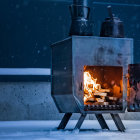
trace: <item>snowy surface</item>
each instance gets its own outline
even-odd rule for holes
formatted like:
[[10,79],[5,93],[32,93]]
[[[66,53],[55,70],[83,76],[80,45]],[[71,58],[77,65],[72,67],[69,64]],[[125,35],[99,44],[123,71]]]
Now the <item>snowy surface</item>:
[[4,122],[0,122],[0,140],[139,140],[140,138],[140,121],[123,121],[124,124],[126,128],[126,132],[122,133],[123,132],[118,132],[113,122],[114,121],[107,121],[108,124],[111,130],[110,131],[106,130],[101,130],[100,126],[96,120],[85,120],[82,126],[82,130],[80,132],[71,130],[75,125],[77,121],[73,120],[71,120],[68,124],[66,128],[68,130],[62,131],[63,130],[57,131],[56,128],[60,121],[20,121]]

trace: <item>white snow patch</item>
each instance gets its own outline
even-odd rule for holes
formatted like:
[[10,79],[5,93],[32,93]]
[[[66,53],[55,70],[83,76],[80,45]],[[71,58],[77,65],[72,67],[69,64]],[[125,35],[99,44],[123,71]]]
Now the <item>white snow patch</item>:
[[0,68],[0,75],[51,75],[51,69],[47,68]]
[[140,121],[129,121],[127,120],[123,121],[124,124],[126,128],[126,132],[121,132],[117,131],[116,127],[113,121],[109,120],[107,122],[110,128],[110,131],[106,130],[101,130],[100,126],[96,120],[85,120],[82,126],[81,131],[76,131],[78,130],[72,131],[77,121],[73,120],[71,120],[68,124],[65,131],[61,130],[58,131],[56,128],[60,122],[61,121],[12,121],[0,122],[0,140],[138,140],[140,137]]

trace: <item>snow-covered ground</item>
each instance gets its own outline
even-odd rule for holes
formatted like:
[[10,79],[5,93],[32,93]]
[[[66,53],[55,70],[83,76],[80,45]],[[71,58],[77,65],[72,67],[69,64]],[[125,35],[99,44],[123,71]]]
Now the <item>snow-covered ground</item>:
[[[124,124],[126,128],[126,132],[118,132],[113,122],[114,121],[107,121],[108,124],[111,130],[110,131],[106,130],[101,130],[100,126],[96,120],[85,120],[82,126],[82,130],[80,131],[81,132],[69,130],[73,128],[74,128],[75,125],[77,121],[73,120],[71,120],[68,124],[65,131],[57,131],[56,128],[58,125],[60,121],[20,121],[4,122],[0,122],[0,140],[139,140],[140,138],[140,121],[123,121]],[[93,129],[91,130],[85,130],[87,129]]]

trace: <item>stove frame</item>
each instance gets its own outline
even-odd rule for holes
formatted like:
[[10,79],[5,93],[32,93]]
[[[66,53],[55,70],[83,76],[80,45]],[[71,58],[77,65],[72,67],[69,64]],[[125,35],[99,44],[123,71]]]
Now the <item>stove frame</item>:
[[[126,108],[127,86],[127,80],[126,75],[128,72],[128,64],[133,63],[133,39],[127,38],[118,38],[104,37],[82,36],[73,36],[61,41],[56,43],[52,45],[52,96],[58,109],[60,113],[66,113],[60,124],[58,129],[66,128],[65,127],[73,112],[74,113],[80,113],[82,114],[75,128],[79,130],[87,114],[95,114],[102,128],[109,129],[102,115],[104,113],[110,113],[119,131],[123,131],[126,129],[122,123],[118,113],[124,113]],[[112,110],[84,111],[84,107],[83,96],[84,93],[83,88],[83,75],[84,69],[82,68],[86,65],[95,66],[121,66],[123,69],[123,106],[122,110]]]

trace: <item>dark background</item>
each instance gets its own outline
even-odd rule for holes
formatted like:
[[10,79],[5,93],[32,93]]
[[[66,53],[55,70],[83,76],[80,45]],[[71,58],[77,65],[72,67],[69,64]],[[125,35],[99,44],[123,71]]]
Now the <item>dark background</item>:
[[[51,64],[51,51],[50,44],[68,37],[68,34],[71,21],[69,9],[69,6],[72,2],[72,0],[1,0],[0,3],[0,68],[50,68]],[[91,6],[91,19],[94,23],[94,29],[93,31],[95,36],[99,36],[101,22],[108,16],[106,7],[109,5],[112,5],[113,11],[124,23],[125,27],[125,36],[130,38],[134,38],[134,63],[140,63],[140,58],[139,54],[140,48],[140,0],[93,0],[93,4]]]

